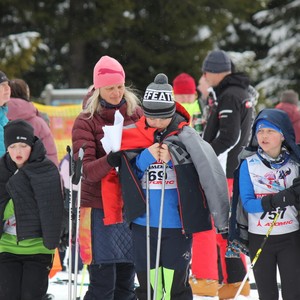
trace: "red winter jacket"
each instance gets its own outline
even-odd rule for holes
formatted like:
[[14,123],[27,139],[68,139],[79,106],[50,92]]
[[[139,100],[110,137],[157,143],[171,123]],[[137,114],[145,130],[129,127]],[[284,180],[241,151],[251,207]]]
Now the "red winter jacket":
[[[114,170],[109,172],[106,176],[102,178],[101,182],[102,186],[102,195],[105,190],[104,197],[102,198],[104,213],[104,218],[103,220],[105,225],[115,224],[123,221],[123,215],[122,215],[124,203],[122,198],[121,187],[117,173]],[[134,126],[130,126],[123,129],[122,141],[121,146],[121,150],[138,149],[143,149],[148,147],[155,143],[155,134],[156,128],[152,128],[146,125],[146,120],[144,116],[136,122]],[[189,118],[188,114],[182,106],[178,103],[176,103],[176,110],[186,115],[187,120]],[[184,123],[180,126],[188,125],[189,122]],[[120,173],[121,173],[122,169],[119,169]],[[176,130],[177,133],[177,127]]]
[[285,111],[288,115],[290,119],[293,126],[295,133],[296,144],[300,143],[300,112],[298,106],[294,104],[285,102],[279,102],[281,103],[277,104],[275,108]]
[[53,136],[49,127],[47,123],[38,115],[38,111],[32,102],[27,101],[23,99],[17,98],[12,98],[7,102],[8,110],[7,116],[9,120],[22,119],[26,121],[31,124],[34,129],[34,134],[42,141],[47,152],[47,157],[51,160],[58,166],[58,162],[57,151]]
[[[107,176],[113,169],[107,162],[107,156],[100,141],[103,138],[104,134],[102,127],[105,125],[113,125],[114,119],[115,109],[109,108],[102,108],[101,114],[95,113],[93,118],[88,119],[89,114],[81,113],[75,120],[72,131],[72,138],[74,155],[77,156],[80,147],[84,147],[85,149],[83,161],[83,175],[81,191],[81,207],[103,208],[103,204],[101,192],[102,192],[102,186],[101,182],[103,178]],[[128,116],[126,111],[127,109],[127,105],[126,103],[118,109],[124,118],[124,127],[135,122],[143,115],[142,110],[139,106],[132,116]]]

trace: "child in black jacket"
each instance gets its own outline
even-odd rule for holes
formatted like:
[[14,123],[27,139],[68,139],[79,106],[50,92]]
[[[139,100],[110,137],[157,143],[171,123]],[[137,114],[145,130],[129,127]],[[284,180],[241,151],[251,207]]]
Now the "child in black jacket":
[[34,130],[30,124],[22,120],[15,120],[8,123],[4,128],[4,140],[7,153],[0,160],[0,211],[2,223],[0,227],[0,294],[2,299],[40,300],[45,296],[48,285],[48,275],[52,266],[54,251],[59,242],[61,230],[63,211],[63,199],[59,171],[52,161],[46,158],[46,152],[42,142],[34,134]]

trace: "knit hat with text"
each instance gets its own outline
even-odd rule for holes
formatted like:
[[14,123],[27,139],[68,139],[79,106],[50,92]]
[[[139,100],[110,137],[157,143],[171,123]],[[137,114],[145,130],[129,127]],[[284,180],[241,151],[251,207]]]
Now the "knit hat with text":
[[96,64],[94,68],[93,75],[93,81],[94,87],[95,89],[100,88],[106,86],[117,84],[124,84],[125,82],[125,73],[123,68],[121,64],[115,59],[111,57],[107,56],[102,56],[98,62]]
[[34,130],[32,126],[27,122],[23,120],[19,119],[17,119],[7,123],[4,127],[4,139],[5,147],[7,148],[11,145],[15,143],[24,143],[30,146],[32,146],[35,138],[34,134]]
[[151,118],[171,118],[174,114],[176,109],[175,106],[174,95],[173,97],[172,86],[168,82],[168,78],[164,73],[159,73],[151,84],[148,85],[145,92],[142,104],[145,116]]
[[189,94],[193,94],[193,96],[196,92],[196,86],[195,81],[193,77],[186,73],[182,73],[180,74],[174,78],[173,83],[174,94],[184,94],[188,95]]

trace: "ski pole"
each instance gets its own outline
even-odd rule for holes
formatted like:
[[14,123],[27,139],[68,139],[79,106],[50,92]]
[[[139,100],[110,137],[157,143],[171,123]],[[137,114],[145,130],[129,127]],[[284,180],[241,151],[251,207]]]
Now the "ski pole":
[[74,271],[74,291],[73,296],[75,300],[77,299],[77,282],[78,270],[79,248],[79,232],[80,212],[81,190],[82,168],[82,167],[84,152],[83,148],[80,148],[79,151],[78,160],[76,161],[74,174],[72,184],[78,185],[77,203],[76,220],[75,244],[75,250]]
[[72,224],[72,219],[73,199],[73,188],[72,179],[74,172],[74,166],[73,153],[71,147],[68,145],[66,149],[69,159],[69,206],[68,204],[69,212],[69,235],[68,240],[69,238],[68,257],[68,300],[72,300],[72,267],[71,269],[72,263],[72,229],[73,231]]
[[159,221],[158,234],[157,244],[156,257],[155,274],[154,291],[153,300],[156,300],[158,284],[158,275],[160,256],[161,241],[162,227],[162,223],[164,204],[164,199],[165,187],[166,167],[166,163],[163,163],[163,167],[162,186],[161,198],[160,209]]
[[85,277],[86,272],[87,268],[87,266],[85,263],[83,266],[82,277],[81,282],[79,295],[79,299],[82,300],[82,294],[83,288]]
[[274,227],[279,216],[280,212],[277,212],[274,219],[271,224],[266,234],[260,247],[257,251],[250,265],[249,269],[244,278],[234,298],[234,300],[238,300],[237,299],[241,292],[249,276],[251,271],[254,267],[260,255],[267,240]]
[[146,236],[147,262],[147,300],[151,300],[151,291],[150,272],[150,227],[150,218],[149,199],[149,169],[147,169],[146,172]]

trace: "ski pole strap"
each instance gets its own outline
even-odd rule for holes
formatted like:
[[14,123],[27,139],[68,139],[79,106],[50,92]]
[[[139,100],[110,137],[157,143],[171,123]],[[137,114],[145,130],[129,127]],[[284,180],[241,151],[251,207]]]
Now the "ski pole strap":
[[77,161],[75,161],[74,176],[73,174],[72,182],[75,186],[76,185],[79,183],[82,173],[82,166],[84,153],[84,149],[80,147],[79,154]]
[[70,146],[68,145],[66,148],[67,154],[68,152],[69,160],[69,175],[70,177],[73,176],[74,170],[74,165],[73,152]]

